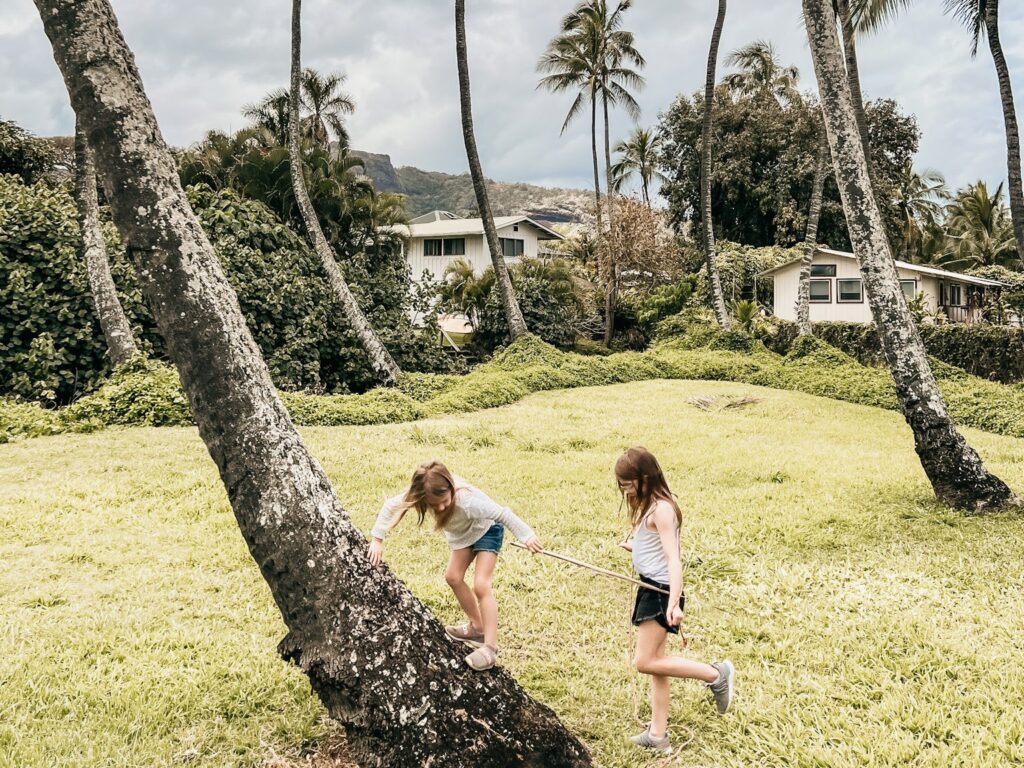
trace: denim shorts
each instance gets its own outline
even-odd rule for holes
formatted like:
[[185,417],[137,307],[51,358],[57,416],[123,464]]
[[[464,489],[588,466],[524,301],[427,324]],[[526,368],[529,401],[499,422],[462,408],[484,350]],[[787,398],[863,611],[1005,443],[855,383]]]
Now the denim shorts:
[[496,554],[500,552],[503,543],[504,533],[504,527],[498,523],[494,523],[478,540],[471,545],[471,549],[474,553],[481,552],[492,552]]
[[[679,627],[668,625],[667,618],[669,595],[642,587],[638,587],[637,593],[631,620],[633,625],[638,626],[644,622],[653,619],[667,632],[673,634],[679,634]],[[641,575],[639,579],[645,583],[665,590],[669,590],[669,585],[658,583]],[[680,610],[684,608],[685,596],[681,594],[679,601]]]

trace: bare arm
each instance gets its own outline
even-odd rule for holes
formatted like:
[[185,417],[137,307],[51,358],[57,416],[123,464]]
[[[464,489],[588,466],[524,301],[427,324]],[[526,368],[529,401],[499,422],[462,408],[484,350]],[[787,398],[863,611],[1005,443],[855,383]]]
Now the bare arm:
[[682,591],[682,567],[679,549],[678,523],[675,512],[669,502],[659,501],[652,516],[655,527],[659,535],[668,564],[669,574],[669,596],[667,616],[668,623],[673,626],[679,624],[682,618],[682,613],[678,606]]
[[398,521],[401,507],[407,494],[403,493],[390,498],[385,501],[378,515],[371,533],[371,539],[367,553],[372,565],[379,565],[383,557],[383,541],[388,532]]

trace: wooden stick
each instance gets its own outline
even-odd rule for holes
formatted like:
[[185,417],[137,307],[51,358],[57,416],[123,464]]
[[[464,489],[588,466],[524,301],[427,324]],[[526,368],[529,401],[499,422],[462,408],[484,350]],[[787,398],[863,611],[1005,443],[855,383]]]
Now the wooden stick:
[[[546,550],[539,553],[553,558],[564,561],[599,574],[631,583],[659,593],[670,595],[669,591],[632,578],[620,573],[589,564],[569,556]],[[511,542],[512,545],[525,550],[529,550],[526,546],[518,542]]]

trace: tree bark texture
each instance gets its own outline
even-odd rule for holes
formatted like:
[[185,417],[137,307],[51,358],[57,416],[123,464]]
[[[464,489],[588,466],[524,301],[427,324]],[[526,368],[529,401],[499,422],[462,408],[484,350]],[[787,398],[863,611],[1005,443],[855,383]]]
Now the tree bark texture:
[[592,86],[590,95],[591,107],[591,117],[592,151],[595,197],[597,229],[598,236],[602,231],[603,223],[598,149],[597,138],[597,101],[596,90]]
[[105,242],[100,225],[94,153],[80,121],[76,119],[75,150],[76,162],[75,195],[78,218],[83,244],[83,251],[90,288],[102,332],[106,341],[112,363],[117,366],[127,361],[138,352],[131,327],[118,297],[112,276]]
[[1002,506],[1017,501],[1006,484],[985,469],[980,458],[953,425],[930,366],[923,345],[904,298],[872,188],[835,25],[831,0],[803,0],[804,14],[835,171],[851,237],[873,317],[904,416],[912,430],[917,454],[939,500],[948,505],[966,509]]
[[471,176],[496,279],[496,283],[499,289],[511,339],[515,340],[528,332],[525,320],[517,301],[497,234],[488,195],[485,176],[482,170],[474,134],[471,99],[471,88],[465,28],[465,0],[456,0],[455,13],[457,62],[463,135]]
[[1020,141],[1010,76],[1006,60],[1001,45],[998,22],[998,0],[987,0],[986,5],[985,20],[986,32],[998,79],[1003,113],[1007,147],[1008,179],[1008,197],[1017,250],[1018,257],[1024,264],[1024,186],[1022,180]]
[[308,235],[323,266],[330,286],[341,306],[347,322],[356,334],[380,383],[384,386],[396,386],[400,369],[370,324],[351,291],[338,265],[334,251],[324,235],[305,184],[301,147],[302,128],[299,116],[299,105],[301,89],[301,0],[293,0],[290,92],[289,90],[289,149],[292,186]]
[[607,94],[603,91],[602,100],[604,123],[604,141],[607,201],[608,235],[605,243],[607,267],[607,279],[605,295],[605,319],[604,342],[606,346],[610,346],[614,333],[615,310],[617,303],[618,273],[618,259],[617,236],[614,225],[614,204],[615,192],[612,178],[609,115]]
[[848,0],[836,0],[835,7],[838,13],[842,30],[842,37],[846,70],[858,131],[861,137],[867,164],[869,177],[874,178],[873,162],[869,131],[859,74],[859,67],[856,46],[856,33]]
[[722,328],[727,330],[731,328],[731,320],[726,305],[716,264],[716,247],[713,227],[711,194],[713,109],[718,51],[726,10],[726,0],[719,0],[716,20],[713,31],[707,65],[702,133],[701,178],[701,206],[705,256],[712,302],[717,321]]
[[329,714],[345,726],[353,757],[363,766],[589,766],[588,752],[548,708],[533,701],[504,670],[476,673],[463,664],[464,648],[446,637],[443,628],[388,569],[369,566],[365,538],[350,522],[319,463],[309,453],[272,386],[270,376],[211,245],[182,192],[175,162],[162,138],[131,53],[119,31],[109,0],[35,0],[74,107],[87,131],[101,172],[114,183],[113,214],[139,272],[141,286],[179,373],[199,431],[219,471],[239,527],[289,630],[278,650],[304,670]]
[[799,276],[797,306],[796,310],[799,335],[809,335],[813,333],[809,313],[809,292],[810,272],[814,254],[817,248],[817,234],[823,195],[824,178],[830,167],[830,150],[824,124],[822,124],[808,214],[803,256]]

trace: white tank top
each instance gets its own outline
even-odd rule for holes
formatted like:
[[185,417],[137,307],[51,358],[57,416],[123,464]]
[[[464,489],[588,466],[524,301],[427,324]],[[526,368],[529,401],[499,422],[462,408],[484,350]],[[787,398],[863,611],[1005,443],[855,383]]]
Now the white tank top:
[[[642,519],[634,534],[632,553],[633,566],[637,573],[660,584],[667,585],[670,578],[668,561],[666,557],[659,532],[650,530],[647,526],[647,521],[654,509],[653,504]],[[678,547],[679,528],[677,524],[676,529],[676,539]]]

